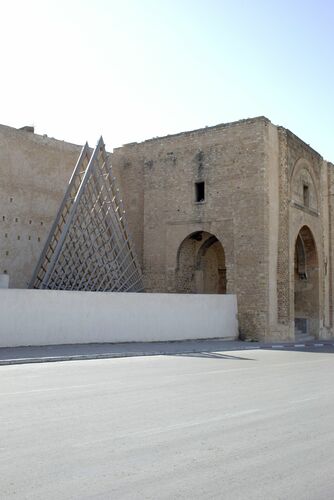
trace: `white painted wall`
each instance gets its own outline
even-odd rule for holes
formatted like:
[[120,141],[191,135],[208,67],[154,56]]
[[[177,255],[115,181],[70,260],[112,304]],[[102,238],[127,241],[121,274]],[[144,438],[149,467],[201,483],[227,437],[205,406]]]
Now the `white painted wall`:
[[236,338],[238,334],[236,295],[157,294],[143,293],[114,293],[8,289],[0,289],[0,347],[84,343],[160,341],[218,337]]

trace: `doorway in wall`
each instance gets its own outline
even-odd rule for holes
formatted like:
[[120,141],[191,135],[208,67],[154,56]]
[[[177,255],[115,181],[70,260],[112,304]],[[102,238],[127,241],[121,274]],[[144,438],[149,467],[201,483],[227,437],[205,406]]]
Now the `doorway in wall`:
[[305,339],[308,337],[317,337],[319,333],[319,272],[318,257],[314,238],[310,230],[307,226],[303,226],[299,232],[295,244],[294,267],[294,300],[295,322],[295,335],[297,339]]
[[222,294],[226,293],[226,288],[227,284],[226,277],[225,252],[221,243],[215,235],[204,231],[198,231],[187,236],[180,245],[177,256],[176,283],[176,291],[179,293],[203,293]]

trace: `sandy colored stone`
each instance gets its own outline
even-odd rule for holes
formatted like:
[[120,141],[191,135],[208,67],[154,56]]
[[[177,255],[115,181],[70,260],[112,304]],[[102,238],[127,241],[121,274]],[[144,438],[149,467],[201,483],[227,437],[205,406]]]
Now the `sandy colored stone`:
[[[215,293],[236,293],[238,298],[240,331],[243,336],[258,339],[293,339],[295,334],[295,318],[306,319],[309,334],[324,338],[333,335],[333,267],[334,231],[332,227],[334,186],[333,165],[322,158],[318,153],[287,129],[275,126],[264,116],[125,145],[112,151],[112,164],[119,183],[132,236],[143,271],[146,291],[154,292]],[[26,287],[35,266],[80,151],[79,146],[37,135],[30,131],[0,126],[1,215],[0,272],[10,274],[10,287]],[[196,201],[196,185],[205,182],[205,198],[203,202]],[[305,272],[302,259],[306,259]]]

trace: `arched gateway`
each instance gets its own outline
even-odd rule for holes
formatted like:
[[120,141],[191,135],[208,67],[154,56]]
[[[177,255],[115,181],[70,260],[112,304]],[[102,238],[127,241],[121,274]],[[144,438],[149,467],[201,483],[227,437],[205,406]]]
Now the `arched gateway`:
[[226,293],[226,276],[225,253],[222,245],[216,236],[204,231],[197,231],[187,236],[180,245],[177,256],[176,283],[176,291],[179,293],[203,293],[222,294]]
[[307,226],[303,226],[299,232],[295,243],[294,272],[294,298],[295,320],[295,330],[296,336],[308,335],[315,336],[319,335],[319,271],[317,251],[314,239],[310,230]]

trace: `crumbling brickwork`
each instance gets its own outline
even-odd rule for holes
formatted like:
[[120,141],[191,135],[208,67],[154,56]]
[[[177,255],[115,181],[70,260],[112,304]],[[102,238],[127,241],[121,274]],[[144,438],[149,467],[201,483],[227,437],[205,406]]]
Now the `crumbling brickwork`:
[[[315,337],[324,338],[333,335],[334,230],[334,184],[333,165],[323,160],[321,156],[287,129],[275,126],[264,116],[125,145],[113,151],[111,158],[114,172],[120,186],[132,237],[144,275],[146,292],[219,293],[236,293],[238,300],[240,333],[246,338],[263,339],[293,339],[295,335],[295,320]],[[78,146],[36,135],[30,130],[17,131],[8,127],[0,127],[0,169],[5,180],[2,184],[2,233],[0,245],[2,271],[10,274],[11,286],[25,287],[30,277],[60,202],[80,150]]]
[[[126,145],[114,151],[112,160],[122,182],[125,202],[128,206],[128,219],[140,247],[147,291],[196,293],[203,290],[203,270],[196,268],[196,256],[203,242],[190,239],[201,232],[204,239],[213,234],[221,244],[225,255],[224,273],[227,293],[236,293],[238,297],[240,330],[243,336],[261,339],[294,339],[295,302],[295,285],[294,263],[296,239],[303,226],[307,226],[313,235],[319,263],[314,289],[315,299],[319,304],[316,321],[318,336],[328,336],[331,318],[329,292],[329,274],[323,274],[324,259],[332,259],[325,250],[326,238],[330,234],[329,221],[332,208],[328,208],[328,191],[333,175],[328,173],[331,168],[316,152],[288,130],[275,126],[264,117],[251,119]],[[205,200],[196,200],[196,182],[205,184]],[[211,268],[211,289],[218,286],[214,281],[215,274]],[[134,181],[137,174],[140,180]]]
[[[143,217],[143,267],[147,291],[177,291],[180,286],[180,274],[178,268],[178,252],[183,240],[197,232],[204,232],[217,238],[224,249],[226,265],[227,292],[238,294],[240,327],[246,336],[264,337],[267,329],[266,318],[267,299],[266,295],[267,265],[266,259],[265,220],[266,187],[264,182],[265,158],[263,135],[268,119],[259,118],[146,141],[140,144],[130,144],[114,151],[112,161],[121,178],[125,202],[135,199],[136,185],[127,183],[130,168],[144,177],[140,188],[145,192],[138,195],[138,199],[144,198]],[[196,186],[198,182],[205,182],[205,200],[196,201]],[[130,226],[135,227],[138,222],[132,222],[131,205],[127,210]],[[183,283],[184,288],[194,292],[194,283]],[[134,212],[137,218],[140,208],[138,204]]]

